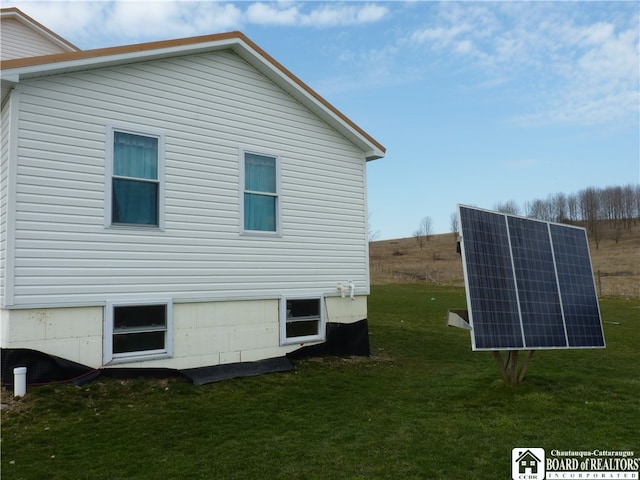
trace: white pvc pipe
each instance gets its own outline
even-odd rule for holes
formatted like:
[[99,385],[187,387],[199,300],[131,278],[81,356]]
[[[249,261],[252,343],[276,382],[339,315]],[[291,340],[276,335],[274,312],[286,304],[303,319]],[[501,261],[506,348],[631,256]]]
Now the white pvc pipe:
[[27,367],[17,367],[13,369],[14,377],[14,397],[20,397],[26,395],[26,379]]

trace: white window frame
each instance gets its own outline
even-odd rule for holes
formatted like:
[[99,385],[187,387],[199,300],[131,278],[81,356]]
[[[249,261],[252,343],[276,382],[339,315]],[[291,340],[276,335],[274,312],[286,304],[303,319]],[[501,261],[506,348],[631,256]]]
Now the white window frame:
[[[280,345],[286,345],[299,344],[325,341],[326,337],[326,321],[325,300],[324,295],[308,295],[304,296],[285,296],[281,297],[280,302],[279,315],[280,313]],[[298,300],[318,300],[320,307],[320,317],[318,327],[318,334],[312,335],[293,337],[287,337],[286,327],[287,325],[287,301],[295,301]]]
[[[146,230],[164,230],[165,226],[165,134],[161,131],[139,126],[108,124],[106,128],[105,163],[105,177],[104,224],[105,228],[145,229]],[[114,161],[113,157],[114,153],[114,132],[118,132],[147,137],[157,138],[158,142],[158,161],[157,165],[158,175],[157,181],[158,185],[158,225],[131,224],[119,223],[113,223],[112,212],[112,189]]]
[[[281,159],[279,154],[251,147],[244,147],[239,149],[239,218],[240,235],[251,235],[271,237],[282,237],[282,230],[281,171]],[[276,192],[274,196],[276,200],[276,210],[275,214],[276,224],[276,231],[251,230],[245,229],[245,221],[244,214],[245,210],[244,199],[245,193],[253,193],[264,194],[264,192],[253,192],[245,190],[245,157],[246,153],[274,158],[276,167]]]
[[[150,299],[148,300],[138,300],[108,301],[105,306],[104,317],[103,352],[103,358],[104,364],[127,363],[139,361],[144,361],[167,358],[173,357],[173,303],[172,299]],[[160,305],[165,306],[166,320],[165,339],[165,349],[160,349],[120,353],[114,353],[113,348],[115,309],[119,307],[132,307],[157,306]],[[133,331],[129,333],[137,333]]]

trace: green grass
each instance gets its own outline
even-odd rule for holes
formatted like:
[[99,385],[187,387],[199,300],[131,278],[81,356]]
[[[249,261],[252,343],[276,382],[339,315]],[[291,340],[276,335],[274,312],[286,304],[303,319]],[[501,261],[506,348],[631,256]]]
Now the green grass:
[[464,290],[410,285],[374,286],[369,302],[371,359],[313,359],[297,362],[295,371],[194,386],[182,379],[121,381],[102,378],[80,388],[67,384],[33,388],[2,419],[2,480],[21,479],[410,479],[510,479],[511,448],[522,447],[574,450],[607,449],[640,451],[640,310],[637,304],[611,298],[601,302],[607,345],[605,350],[536,351],[523,383],[513,387],[504,384],[490,353],[471,352],[468,332],[446,326],[446,310],[465,307]]

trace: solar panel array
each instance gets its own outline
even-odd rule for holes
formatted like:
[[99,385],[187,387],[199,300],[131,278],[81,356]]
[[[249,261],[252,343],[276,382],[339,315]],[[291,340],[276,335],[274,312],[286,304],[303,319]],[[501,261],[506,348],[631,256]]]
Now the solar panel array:
[[605,343],[588,246],[586,232],[583,228],[531,219],[459,205],[459,223],[461,230],[461,246],[473,350],[523,350],[565,348],[604,347]]

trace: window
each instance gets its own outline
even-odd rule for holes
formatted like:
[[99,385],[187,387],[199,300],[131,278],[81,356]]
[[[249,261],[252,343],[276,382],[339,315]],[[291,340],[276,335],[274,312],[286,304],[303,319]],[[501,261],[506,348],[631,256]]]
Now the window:
[[280,233],[279,167],[279,160],[277,156],[264,155],[242,151],[241,156],[242,185],[241,200],[242,224],[242,232]]
[[172,353],[172,301],[163,301],[145,304],[135,303],[108,303],[106,308],[104,341],[105,363],[113,361],[129,361],[169,357]]
[[163,136],[158,134],[146,134],[109,127],[108,132],[107,162],[108,167],[107,184],[105,188],[107,201],[105,207],[106,226],[119,225],[162,227],[164,190],[162,181],[163,171]]
[[324,308],[322,298],[306,298],[302,299],[282,299],[281,304],[281,344],[286,344],[299,343],[311,341],[321,341],[325,339],[325,321]]

